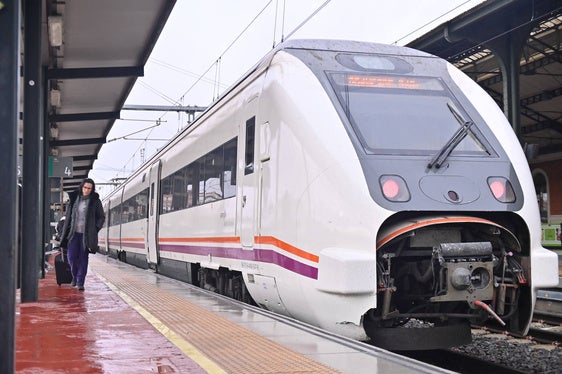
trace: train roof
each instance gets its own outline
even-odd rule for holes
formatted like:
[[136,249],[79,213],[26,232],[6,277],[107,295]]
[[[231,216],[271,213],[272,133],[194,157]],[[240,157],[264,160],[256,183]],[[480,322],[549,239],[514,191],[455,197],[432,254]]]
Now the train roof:
[[316,50],[335,51],[359,53],[377,53],[409,56],[432,57],[436,57],[428,53],[411,48],[401,46],[377,43],[348,40],[326,39],[298,39],[294,40],[289,40],[279,44],[276,49],[276,51],[286,49],[303,49]]

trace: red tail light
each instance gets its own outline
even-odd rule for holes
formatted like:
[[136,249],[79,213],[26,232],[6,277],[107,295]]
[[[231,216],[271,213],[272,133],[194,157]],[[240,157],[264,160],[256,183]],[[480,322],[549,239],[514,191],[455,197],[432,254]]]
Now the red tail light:
[[511,203],[515,201],[515,194],[512,187],[510,182],[506,178],[500,177],[488,177],[488,184],[491,191],[496,200],[505,203]]
[[384,197],[388,200],[394,202],[404,202],[410,200],[410,194],[406,184],[404,180],[400,176],[394,175],[382,175],[379,180],[380,186]]

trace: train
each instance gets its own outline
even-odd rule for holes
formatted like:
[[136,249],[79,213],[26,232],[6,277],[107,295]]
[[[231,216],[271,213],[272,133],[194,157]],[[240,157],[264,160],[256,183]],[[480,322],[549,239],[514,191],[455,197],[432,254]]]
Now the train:
[[345,336],[393,350],[432,349],[465,344],[471,341],[471,325],[493,323],[518,336],[527,334],[538,289],[558,284],[558,262],[555,254],[541,246],[540,218],[533,182],[522,147],[500,108],[473,80],[441,58],[406,47],[357,41],[306,39],[285,41],[277,45],[195,119],[103,200],[107,218],[99,238],[101,252],[124,261]]

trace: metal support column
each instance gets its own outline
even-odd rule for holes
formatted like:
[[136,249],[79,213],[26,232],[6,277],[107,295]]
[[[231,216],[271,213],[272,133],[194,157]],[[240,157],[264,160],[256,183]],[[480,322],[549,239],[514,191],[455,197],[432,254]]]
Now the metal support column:
[[38,300],[38,282],[43,251],[43,180],[42,176],[43,172],[43,102],[42,98],[43,84],[41,64],[41,21],[43,1],[39,0],[24,0],[24,106],[23,114],[24,127],[23,132],[23,206],[22,219],[25,224],[22,228],[22,277],[21,302],[32,302]]
[[0,158],[0,173],[4,181],[0,185],[0,211],[4,217],[0,228],[0,302],[0,355],[0,373],[15,373],[15,312],[17,225],[18,220],[17,205],[18,200],[17,185],[17,157],[18,135],[17,127],[18,115],[18,76],[20,1],[16,0],[0,0],[0,148],[3,154]]
[[[43,157],[42,170],[42,176],[43,193],[42,197],[43,205],[43,233],[44,231],[43,240],[46,244],[43,246],[41,266],[41,278],[45,278],[46,269],[45,268],[45,248],[52,249],[52,247],[47,245],[51,239],[51,197],[50,179],[48,175],[48,165],[49,151],[50,147],[49,142],[50,137],[49,130],[50,124],[48,120],[48,114],[47,110],[43,110],[43,137],[44,139],[42,153]],[[42,91],[43,95],[43,104],[44,108],[48,108],[48,92],[49,86],[46,77],[47,66],[42,67],[43,79]]]
[[507,34],[487,44],[497,57],[503,78],[503,101],[504,113],[511,124],[514,131],[521,143],[520,91],[519,75],[520,77],[520,61],[525,43],[533,27],[527,26]]

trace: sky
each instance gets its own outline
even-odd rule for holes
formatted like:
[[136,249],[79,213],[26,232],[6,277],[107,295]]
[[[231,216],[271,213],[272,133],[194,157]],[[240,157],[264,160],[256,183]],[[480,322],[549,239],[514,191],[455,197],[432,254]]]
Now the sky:
[[[178,105],[207,106],[282,40],[310,38],[331,39],[343,39],[403,45],[479,4],[482,0],[297,0],[178,0],[145,66],[144,77],[139,77],[124,105]],[[116,120],[89,174],[96,182],[96,189],[103,198],[115,188],[111,183],[116,179],[125,178],[153,155],[187,124],[187,115],[174,112],[155,112],[121,110],[121,119]]]

